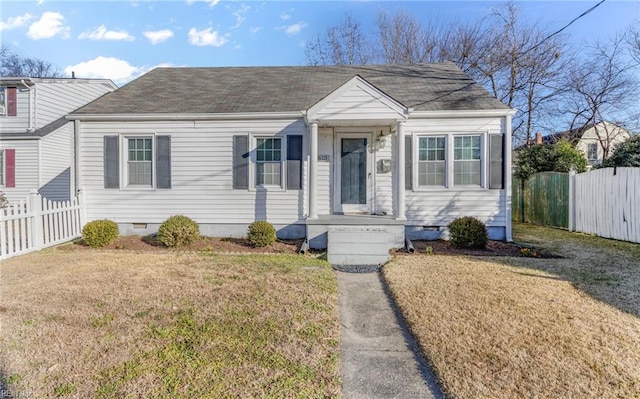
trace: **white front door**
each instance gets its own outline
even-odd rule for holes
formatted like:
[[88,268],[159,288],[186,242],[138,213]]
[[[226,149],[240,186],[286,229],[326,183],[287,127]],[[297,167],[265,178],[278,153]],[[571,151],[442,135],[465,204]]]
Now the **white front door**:
[[340,133],[336,135],[334,164],[335,180],[334,212],[339,213],[372,213],[372,193],[373,179],[371,166],[371,133]]

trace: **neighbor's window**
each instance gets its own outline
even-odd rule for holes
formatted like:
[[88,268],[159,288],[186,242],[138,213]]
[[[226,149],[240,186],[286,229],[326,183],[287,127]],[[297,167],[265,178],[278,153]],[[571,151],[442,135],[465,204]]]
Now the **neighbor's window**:
[[5,116],[7,113],[7,102],[6,87],[0,87],[0,116]]
[[478,134],[473,136],[460,136],[454,137],[454,185],[481,185],[481,139]]
[[282,157],[281,142],[281,138],[257,138],[256,155],[256,185],[281,185],[281,163]]
[[445,186],[445,172],[446,168],[445,157],[446,148],[445,145],[446,141],[445,137],[419,137],[418,176],[418,186]]
[[128,160],[127,164],[128,174],[128,185],[143,186],[152,186],[152,138],[128,138]]
[[589,143],[587,147],[587,152],[588,160],[597,160],[598,158],[598,144],[596,143]]

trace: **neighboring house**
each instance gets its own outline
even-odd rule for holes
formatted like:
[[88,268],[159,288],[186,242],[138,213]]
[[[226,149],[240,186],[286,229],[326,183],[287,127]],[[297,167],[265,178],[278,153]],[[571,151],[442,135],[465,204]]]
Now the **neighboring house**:
[[279,238],[307,237],[313,248],[359,240],[364,247],[357,262],[373,261],[365,255],[375,251],[377,233],[386,234],[388,246],[403,246],[405,236],[415,238],[438,237],[455,217],[475,216],[487,224],[491,238],[511,240],[510,199],[511,110],[451,63],[405,66],[234,67],[224,68],[157,68],[68,116],[79,124],[79,161],[76,167],[77,185],[85,197],[87,220],[107,218],[118,222],[122,234],[146,234],[156,231],[160,223],[173,214],[185,214],[199,223],[203,234],[217,236],[244,236],[248,225],[255,220],[267,220],[277,227]]
[[630,133],[623,127],[614,123],[604,121],[596,124],[591,124],[581,128],[563,132],[551,134],[543,137],[537,138],[537,141],[552,144],[561,139],[565,139],[575,145],[576,149],[584,154],[588,161],[590,166],[594,166],[602,164],[603,160],[609,157],[612,153],[616,145],[625,141],[630,137]]
[[117,88],[111,80],[98,79],[32,78],[24,77],[0,77],[0,192],[4,193],[9,201],[23,200],[33,189],[38,190],[42,196],[52,200],[68,200],[73,195],[71,163],[73,156],[73,123],[65,119],[66,114]]

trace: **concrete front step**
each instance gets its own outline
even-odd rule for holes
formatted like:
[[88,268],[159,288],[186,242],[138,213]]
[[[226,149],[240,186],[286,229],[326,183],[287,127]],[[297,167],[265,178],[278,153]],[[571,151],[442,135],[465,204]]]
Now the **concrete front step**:
[[341,226],[337,227],[328,227],[327,258],[329,262],[334,265],[378,265],[386,263],[390,259],[389,250],[397,246],[397,242],[396,232],[391,230],[386,226]]

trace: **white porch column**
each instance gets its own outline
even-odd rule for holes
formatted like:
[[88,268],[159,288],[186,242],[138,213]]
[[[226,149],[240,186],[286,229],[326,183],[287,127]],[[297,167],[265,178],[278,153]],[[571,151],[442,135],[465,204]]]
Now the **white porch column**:
[[317,219],[318,216],[317,211],[317,173],[318,151],[318,122],[310,122],[309,126],[310,132],[309,138],[310,142],[309,176],[309,211],[308,218],[313,219]]
[[405,122],[400,120],[397,124],[397,145],[398,149],[397,153],[398,157],[396,162],[397,168],[397,200],[396,217],[399,219],[406,219],[405,210],[405,134],[404,130]]

